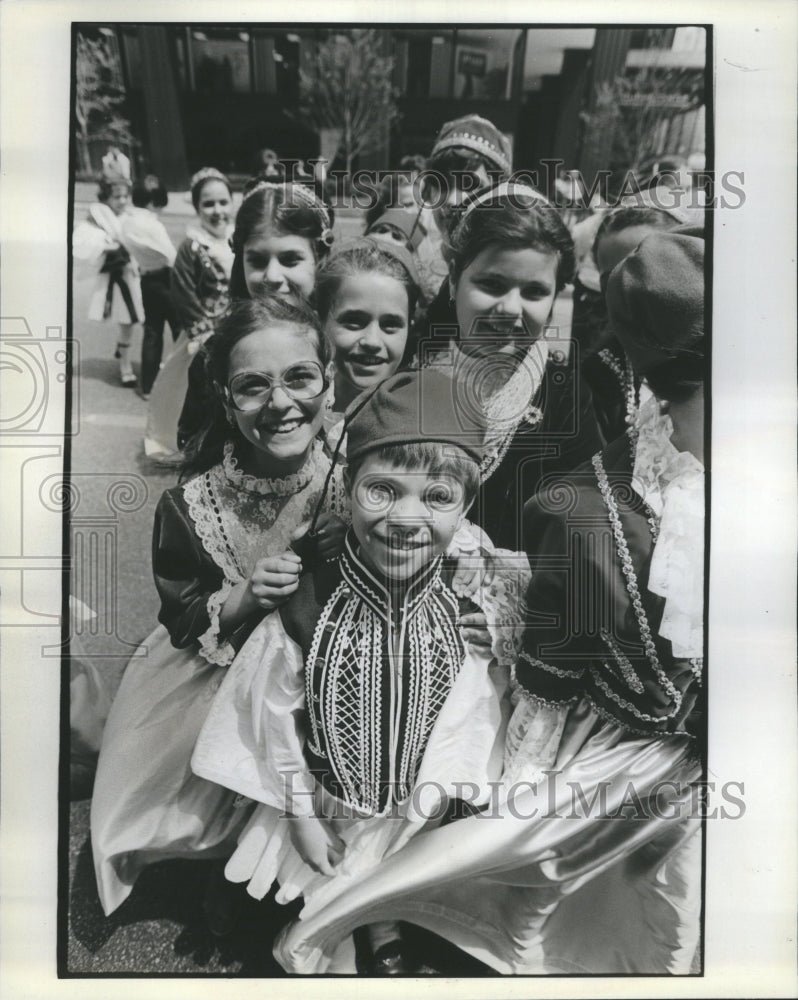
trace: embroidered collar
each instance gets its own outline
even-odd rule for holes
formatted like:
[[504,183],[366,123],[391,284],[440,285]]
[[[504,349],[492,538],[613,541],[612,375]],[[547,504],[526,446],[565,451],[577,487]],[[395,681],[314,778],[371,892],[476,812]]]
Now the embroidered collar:
[[[358,542],[351,528],[345,537],[344,546],[339,562],[343,580],[377,613],[387,618],[391,602],[390,595],[385,583],[372,573],[360,557]],[[444,557],[440,556],[423,567],[407,584],[402,603],[407,614],[413,614],[432,591],[438,592],[443,589],[441,575]]]
[[223,466],[225,476],[229,483],[239,489],[263,495],[282,497],[296,494],[310,483],[315,473],[323,451],[322,443],[317,439],[314,443],[309,457],[303,466],[295,473],[286,477],[267,479],[244,473],[239,466],[234,453],[234,445],[231,440],[224,445]]

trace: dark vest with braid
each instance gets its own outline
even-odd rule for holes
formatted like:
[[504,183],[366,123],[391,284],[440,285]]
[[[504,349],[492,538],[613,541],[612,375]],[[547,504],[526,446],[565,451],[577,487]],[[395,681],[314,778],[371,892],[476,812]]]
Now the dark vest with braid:
[[328,792],[368,815],[387,813],[410,796],[434,724],[460,670],[466,653],[458,625],[460,614],[478,609],[470,602],[461,602],[450,588],[454,567],[441,557],[429,564],[409,582],[398,601],[359,559],[356,540],[350,530],[338,562],[324,565],[302,577],[297,591],[280,612],[287,633],[301,647],[305,664],[306,690],[305,756],[310,770]]
[[653,514],[633,488],[628,438],[623,437],[569,475],[549,479],[525,508],[526,546],[534,572],[527,596],[527,626],[516,676],[523,690],[545,702],[563,704],[586,695],[599,713],[635,734],[697,733],[699,727],[702,661],[675,659],[670,642],[658,634],[665,601],[647,590],[647,584],[657,525]]

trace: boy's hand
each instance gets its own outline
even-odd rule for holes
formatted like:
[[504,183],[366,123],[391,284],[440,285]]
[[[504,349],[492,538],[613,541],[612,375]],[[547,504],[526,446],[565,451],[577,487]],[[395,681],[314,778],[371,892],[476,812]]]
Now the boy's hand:
[[281,555],[269,557],[258,560],[248,582],[249,592],[260,607],[270,610],[282,604],[297,588],[302,565],[299,555],[289,549]]
[[334,561],[342,552],[344,539],[347,529],[346,525],[337,515],[330,513],[324,513],[319,516],[316,527],[317,549],[319,556],[326,561]]
[[460,621],[461,633],[465,641],[482,650],[491,651],[492,641],[485,614],[480,611],[461,616]]
[[329,825],[317,817],[312,815],[304,817],[292,817],[288,820],[291,840],[294,847],[306,864],[314,871],[327,876],[335,875],[334,866],[341,860],[346,845]]

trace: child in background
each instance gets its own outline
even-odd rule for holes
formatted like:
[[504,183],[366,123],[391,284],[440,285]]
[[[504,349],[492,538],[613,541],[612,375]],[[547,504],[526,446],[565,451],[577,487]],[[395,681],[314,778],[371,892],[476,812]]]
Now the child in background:
[[[458,795],[458,783],[468,783],[480,803],[503,742],[502,696],[507,679],[487,652],[467,646],[460,631],[461,615],[475,606],[459,600],[453,587],[454,563],[444,556],[477,490],[484,426],[457,408],[449,381],[437,371],[398,372],[362,398],[349,412],[347,481],[353,522],[340,558],[303,575],[290,601],[256,628],[222,684],[191,760],[196,773],[260,802],[226,870],[233,882],[248,881],[250,894],[262,898],[276,879],[281,885],[278,901],[339,894],[355,874],[372,868],[440,816],[446,799]],[[391,975],[411,971],[403,955],[398,924],[370,925],[373,974]],[[351,949],[335,971],[355,971]]]
[[401,245],[363,238],[338,250],[327,259],[319,271],[314,298],[325,335],[334,348],[335,376],[334,411],[342,413],[358,395],[394,373],[414,356],[415,340],[410,334],[414,310],[418,297],[418,283],[408,251]]
[[[246,185],[231,242],[234,253],[229,288],[231,299],[240,299],[276,296],[296,303],[310,298],[314,285],[317,264],[328,252],[333,240],[330,216],[324,204],[306,187],[296,184],[275,184],[256,177]],[[188,387],[178,423],[178,442],[181,449],[197,431],[204,421],[208,400],[203,390],[203,358],[197,357],[189,368]]]
[[140,392],[143,399],[147,400],[159,370],[163,351],[164,326],[168,322],[173,341],[178,337],[177,323],[170,290],[171,270],[175,261],[176,251],[159,216],[168,201],[168,194],[159,177],[148,175],[133,185],[132,200],[135,207],[123,216],[122,229],[125,242],[138,264],[141,275],[141,286],[144,309],[144,330],[141,355]]
[[[144,642],[144,653],[129,662],[105,728],[92,804],[92,840],[99,895],[106,914],[112,912],[127,897],[142,867],[168,857],[229,857],[236,834],[246,820],[246,810],[234,808],[234,795],[191,774],[189,760],[213,695],[240,645],[259,620],[297,589],[302,562],[291,548],[292,540],[304,533],[321,496],[332,461],[319,435],[329,388],[330,350],[310,309],[276,299],[235,303],[210,342],[207,372],[215,387],[205,429],[187,467],[188,481],[165,491],[157,507],[153,537],[153,572],[161,600],[160,625]],[[340,547],[342,523],[326,517],[318,526],[318,550],[322,558]],[[326,511],[343,514],[343,483],[334,475]],[[228,929],[212,905],[208,915],[217,933]]]
[[638,408],[649,392],[635,375],[620,343],[609,325],[604,297],[609,277],[614,268],[641,243],[644,238],[654,232],[671,230],[685,223],[687,218],[679,209],[664,209],[656,206],[650,196],[642,195],[629,205],[622,205],[605,213],[598,229],[591,249],[601,290],[600,299],[593,312],[594,333],[592,349],[584,353],[581,367],[582,375],[590,388],[598,426],[606,444],[625,433],[633,434]]
[[198,222],[187,227],[187,234],[178,251],[172,273],[171,292],[174,305],[178,336],[175,349],[157,377],[151,393],[144,452],[155,460],[172,463],[181,461],[178,443],[178,424],[188,384],[188,369],[201,344],[213,331],[230,304],[228,288],[233,256],[229,243],[233,207],[230,181],[215,168],[203,168],[191,178],[191,196]]
[[99,181],[98,202],[89,206],[87,219],[75,228],[72,242],[73,256],[79,267],[79,275],[95,275],[95,284],[89,307],[88,318],[100,322],[110,319],[119,324],[115,355],[119,362],[120,383],[123,387],[136,388],[136,379],[130,359],[130,348],[135,329],[143,318],[144,312],[138,267],[124,243],[122,223],[129,209],[130,180],[120,175],[109,173]]
[[449,239],[470,196],[502,179],[508,178],[512,169],[510,144],[505,136],[489,121],[477,115],[469,115],[443,124],[421,177],[421,196],[433,219],[428,235],[419,248],[419,259],[432,287],[424,289],[428,297],[433,300],[435,322],[446,322],[450,317],[448,289],[446,285]]
[[427,232],[426,228],[414,212],[401,208],[388,208],[380,215],[366,228],[365,235],[375,238],[386,238],[391,239],[399,245],[403,246],[412,253],[417,252],[419,246]]

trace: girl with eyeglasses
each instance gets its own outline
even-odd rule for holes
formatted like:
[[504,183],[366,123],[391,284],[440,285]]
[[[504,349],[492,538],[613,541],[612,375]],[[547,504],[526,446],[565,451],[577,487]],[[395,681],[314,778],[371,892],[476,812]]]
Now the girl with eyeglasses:
[[[228,857],[249,810],[236,807],[235,794],[191,774],[189,759],[212,698],[236,652],[258,622],[295,592],[303,562],[291,546],[307,529],[333,461],[320,434],[331,389],[331,350],[320,332],[316,316],[307,306],[273,298],[235,302],[207,345],[206,372],[214,391],[204,428],[188,457],[186,481],[164,492],[156,511],[153,541],[153,572],[161,600],[160,623],[128,665],[105,730],[92,803],[92,839],[99,894],[105,913],[113,912],[128,895],[143,866],[164,858]],[[345,525],[331,514],[345,515],[342,478],[335,472],[325,493],[324,513],[318,522],[318,557],[325,558],[339,549]],[[212,929],[224,931],[224,915],[208,913]]]

